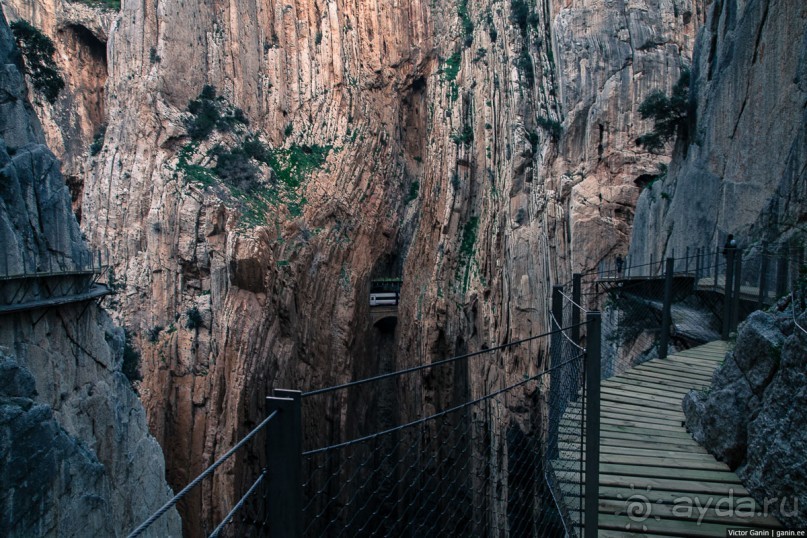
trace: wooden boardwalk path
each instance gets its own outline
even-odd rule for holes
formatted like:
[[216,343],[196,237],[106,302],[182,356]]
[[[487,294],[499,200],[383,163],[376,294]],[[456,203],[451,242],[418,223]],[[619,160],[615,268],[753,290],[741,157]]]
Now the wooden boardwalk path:
[[[599,511],[599,536],[664,536],[697,537],[726,536],[726,529],[734,527],[779,527],[776,519],[761,516],[761,507],[752,499],[735,474],[723,463],[717,461],[693,440],[685,428],[681,402],[688,390],[709,388],[713,371],[725,357],[727,342],[717,341],[661,359],[654,359],[602,382]],[[571,470],[558,473],[565,504],[572,518],[579,521],[579,497],[582,488],[578,462],[581,434],[579,401],[567,408],[561,426],[558,458],[552,467]]]

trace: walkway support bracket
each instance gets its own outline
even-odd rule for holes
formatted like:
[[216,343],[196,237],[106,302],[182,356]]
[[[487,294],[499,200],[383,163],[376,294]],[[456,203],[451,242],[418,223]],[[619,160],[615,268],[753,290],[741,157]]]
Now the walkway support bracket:
[[584,538],[596,538],[598,534],[599,488],[599,466],[601,375],[601,315],[599,311],[587,312],[587,345],[585,369],[586,386],[585,415],[586,428],[585,433],[585,463]]

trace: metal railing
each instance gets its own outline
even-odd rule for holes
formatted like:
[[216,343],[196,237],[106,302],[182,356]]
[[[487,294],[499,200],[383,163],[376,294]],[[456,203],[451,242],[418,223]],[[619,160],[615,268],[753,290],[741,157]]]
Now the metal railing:
[[[303,393],[303,399],[330,397],[349,404],[352,398],[373,397],[361,386],[372,383],[375,390],[397,395],[393,403],[396,407],[431,411],[411,420],[401,420],[369,433],[303,452],[303,526],[295,536],[355,536],[359,535],[418,536],[443,534],[484,536],[563,535],[569,522],[560,511],[550,482],[558,473],[550,460],[557,459],[558,425],[548,435],[546,421],[561,421],[562,412],[547,416],[548,407],[562,407],[568,399],[580,397],[585,349],[568,344],[568,333],[577,327],[565,327],[526,339],[326,389]],[[519,379],[512,376],[476,393],[468,385],[443,400],[443,405],[427,400],[440,398],[425,387],[437,377],[458,380],[468,374],[473,359],[501,367],[506,357],[514,361],[513,350],[531,344],[543,344],[530,362],[534,372]],[[575,472],[579,472],[584,457],[577,455]],[[339,396],[336,392],[357,391],[354,395]],[[549,357],[544,350],[555,345]]]
[[[594,334],[598,331],[599,315],[591,312],[585,321],[570,325],[562,321],[546,333],[413,367],[373,376],[336,386],[305,392],[277,390],[267,400],[267,418],[128,536],[139,536],[259,433],[265,434],[264,464],[244,494],[210,536],[225,532],[274,536],[350,536],[374,534],[390,536],[417,536],[441,534],[487,536],[580,536],[585,523],[596,527],[596,520],[583,522],[571,515],[584,509],[582,503],[570,511],[561,498],[561,485],[582,472],[596,479],[597,455],[584,456],[583,425],[585,410],[569,415],[569,404],[586,402],[585,361],[598,366],[600,359],[574,341],[581,333]],[[323,424],[323,409],[345,413],[353,409],[364,409],[359,421],[372,423],[371,432],[360,426],[337,428],[341,437],[330,443],[303,450],[304,425]],[[261,514],[237,529],[225,527],[261,493],[263,497],[251,506]],[[499,374],[477,389],[467,382],[470,371],[488,372],[492,366]],[[310,445],[323,437],[316,429],[307,436]],[[386,420],[360,420],[387,413]],[[597,449],[597,441],[591,441],[586,449]],[[587,432],[596,432],[596,426],[589,423]],[[576,446],[576,453],[564,445]]]

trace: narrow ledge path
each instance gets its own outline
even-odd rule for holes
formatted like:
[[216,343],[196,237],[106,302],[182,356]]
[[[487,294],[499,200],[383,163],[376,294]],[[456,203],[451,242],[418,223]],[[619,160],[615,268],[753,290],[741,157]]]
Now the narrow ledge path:
[[[726,341],[715,341],[662,359],[651,360],[602,382],[601,405],[599,515],[598,536],[603,537],[660,536],[693,537],[724,537],[728,528],[762,528],[781,527],[777,520],[764,514],[761,506],[751,498],[735,473],[696,443],[685,429],[681,401],[691,389],[708,390],[713,372],[724,359],[728,345]],[[559,457],[552,465],[557,469],[579,469],[580,437],[580,402],[574,402],[567,408],[560,426]],[[558,472],[565,503],[572,518],[579,522],[580,495],[585,491],[581,483],[586,478],[578,471]]]

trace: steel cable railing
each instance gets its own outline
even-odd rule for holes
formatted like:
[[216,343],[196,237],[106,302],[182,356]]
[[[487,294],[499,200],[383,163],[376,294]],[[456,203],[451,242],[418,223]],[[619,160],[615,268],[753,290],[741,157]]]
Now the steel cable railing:
[[207,468],[145,521],[131,532],[127,538],[135,538],[143,533],[155,522],[172,508],[206,478],[212,474],[235,453],[242,448],[256,435],[262,430],[277,416],[277,411],[271,413],[257,426],[246,435],[215,462]]
[[[551,363],[538,373],[496,389],[491,386],[482,396],[462,398],[428,415],[346,441],[304,451],[304,536],[354,536],[358,535],[415,536],[444,534],[457,535],[519,535],[563,536],[564,527],[545,477],[551,471],[549,457],[558,457],[548,451],[546,437],[547,405],[559,405],[549,393],[549,385],[568,378],[570,386],[558,393],[579,396],[580,375],[569,376],[566,371],[582,372],[583,348],[568,341],[569,326],[536,336],[453,358],[367,379],[387,381],[408,374],[455,363],[460,359],[489,353],[495,360],[481,365],[502,365],[502,353],[519,344],[553,336],[563,343]],[[370,381],[360,381],[312,392],[317,396]],[[403,407],[421,408],[424,401],[399,402]],[[405,394],[410,397],[419,391],[408,390]],[[575,461],[579,467],[583,458],[577,457]]]

